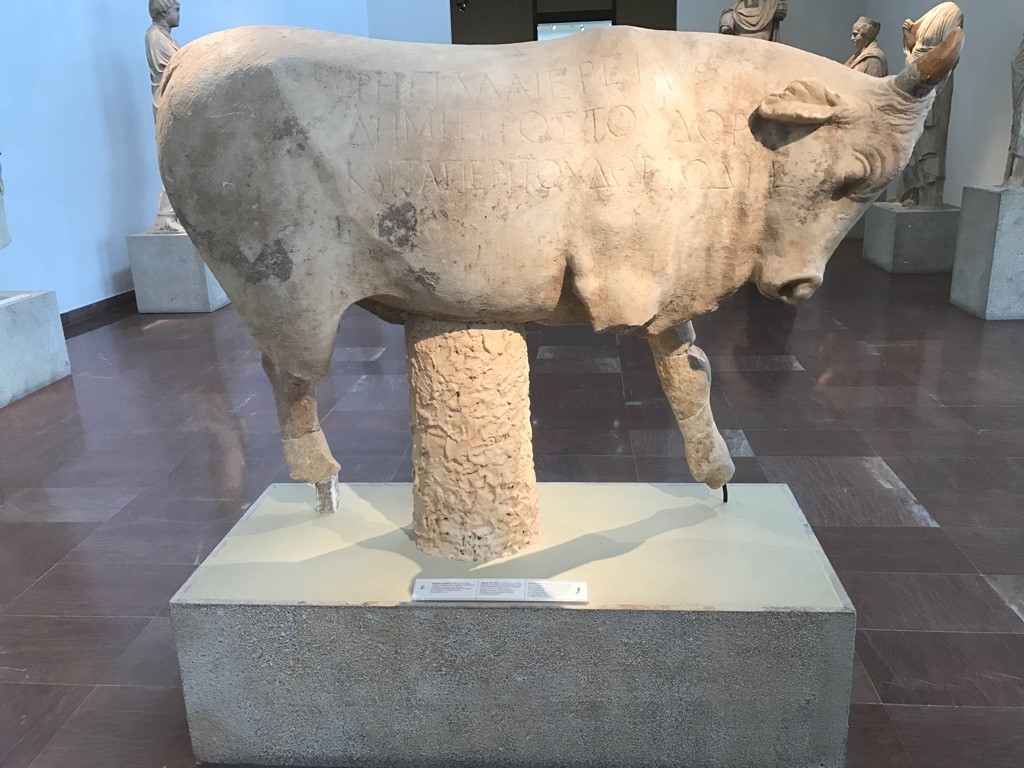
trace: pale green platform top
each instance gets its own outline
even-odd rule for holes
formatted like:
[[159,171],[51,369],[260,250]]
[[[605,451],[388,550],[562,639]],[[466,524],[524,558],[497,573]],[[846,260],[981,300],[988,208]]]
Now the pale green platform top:
[[331,516],[317,517],[312,485],[273,484],[255,503],[173,599],[174,603],[386,605],[407,604],[416,578],[521,578],[587,581],[591,602],[584,609],[628,607],[675,610],[852,612],[853,608],[786,485],[731,485],[729,504],[721,502],[721,493],[699,485],[668,484],[540,483],[541,540],[513,556],[484,564],[450,561],[421,553],[411,541],[411,484],[354,484],[342,486],[341,511]]

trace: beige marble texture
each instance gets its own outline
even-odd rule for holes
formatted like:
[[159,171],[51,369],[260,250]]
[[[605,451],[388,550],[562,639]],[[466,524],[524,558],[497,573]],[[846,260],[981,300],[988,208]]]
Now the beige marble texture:
[[726,443],[716,426],[710,406],[711,369],[706,354],[692,343],[695,338],[691,324],[687,323],[651,338],[650,342],[658,375],[684,438],[687,461],[694,479],[718,489],[733,476],[735,469]]
[[314,386],[327,371],[341,315],[354,302],[395,323],[425,317],[455,323],[586,324],[597,330],[639,334],[653,341],[667,395],[691,445],[691,469],[714,486],[728,480],[732,470],[706,405],[707,368],[696,349],[679,350],[682,338],[693,344],[689,320],[709,312],[748,281],[768,297],[792,303],[808,299],[821,284],[826,261],[860,214],[908,161],[934,97],[958,57],[963,35],[959,29],[895,78],[874,78],[801,50],[740,37],[611,27],[545,43],[455,47],[378,41],[289,28],[255,27],[225,31],[197,40],[176,53],[162,82],[158,129],[161,171],[172,203],[194,243],[241,314],[273,371],[290,471],[297,480],[331,483],[337,468],[318,429]]
[[417,546],[426,553],[463,560],[487,561],[517,552],[537,538],[539,509],[532,452],[527,349],[523,325],[449,322],[416,317],[406,322],[406,339],[410,370],[411,396],[414,534]]

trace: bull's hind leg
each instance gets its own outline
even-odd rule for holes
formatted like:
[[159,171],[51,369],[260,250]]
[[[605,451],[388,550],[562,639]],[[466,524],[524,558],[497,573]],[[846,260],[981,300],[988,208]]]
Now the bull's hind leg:
[[662,386],[683,435],[688,465],[695,479],[713,488],[719,488],[730,480],[735,471],[727,446],[715,423],[709,402],[711,379],[710,365],[704,352],[694,344],[695,336],[691,322],[686,323],[648,338]]
[[318,510],[322,515],[337,511],[339,500],[338,478],[339,465],[332,455],[320,426],[316,396],[317,379],[309,379],[298,377],[280,369],[271,358],[264,354],[262,360],[263,367],[272,385],[281,428],[284,453],[290,476],[298,482],[312,483],[316,486],[318,499]]

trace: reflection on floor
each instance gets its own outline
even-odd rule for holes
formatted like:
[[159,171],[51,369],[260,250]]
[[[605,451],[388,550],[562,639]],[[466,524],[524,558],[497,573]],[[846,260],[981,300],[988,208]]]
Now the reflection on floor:
[[[696,328],[715,371],[713,407],[736,455],[737,482],[789,482],[858,608],[860,627],[851,719],[850,767],[1024,766],[1024,343],[1024,323],[981,323],[948,305],[948,277],[891,276],[865,264],[850,244],[834,259],[820,294],[796,311],[744,290]],[[74,376],[0,411],[0,764],[6,768],[192,766],[165,602],[267,483],[286,479],[271,397],[254,346],[231,308],[206,316],[134,316],[69,340]],[[688,481],[681,444],[642,340],[595,335],[585,329],[535,328],[530,335],[537,468],[541,480]],[[410,470],[403,332],[359,310],[345,316],[330,379],[321,388],[321,415],[346,481],[408,480]]]

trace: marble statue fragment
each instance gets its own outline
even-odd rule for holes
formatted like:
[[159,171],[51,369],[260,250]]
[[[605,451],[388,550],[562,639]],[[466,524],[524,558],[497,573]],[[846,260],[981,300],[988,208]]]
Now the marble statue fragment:
[[[160,87],[164,72],[175,52],[179,50],[180,46],[172,35],[171,30],[180,24],[180,0],[148,0],[148,7],[152,22],[145,35],[146,52],[150,71],[152,94],[152,108],[155,121],[160,105]],[[157,216],[149,232],[153,234],[179,234],[184,232],[165,191],[162,188],[159,199]]]
[[[902,205],[938,208],[943,206],[946,175],[948,136],[955,77],[950,73],[948,81],[938,94],[926,121],[924,131],[902,176],[903,191],[898,200]],[[955,3],[946,2],[937,6],[916,21],[908,19],[903,24],[904,50],[908,64],[920,60],[947,39],[954,29],[963,29],[964,13]]]
[[849,68],[876,77],[888,77],[889,71],[886,55],[876,41],[881,27],[880,22],[866,17],[860,17],[854,24],[851,39],[858,52],[844,63]]
[[720,16],[718,33],[730,35],[735,35],[736,33],[735,21],[732,8],[727,8]]
[[788,12],[788,0],[735,0],[733,7],[725,11],[720,19],[719,28],[720,33],[778,42],[780,27]]
[[1011,134],[1011,143],[1005,181],[1007,185],[1018,186],[1024,186],[1024,41],[1020,47],[1011,64],[1013,104],[1013,118]]
[[0,249],[5,248],[11,241],[5,213],[4,202],[4,195],[5,191],[2,174],[2,166],[0,166]]
[[[328,372],[340,318],[353,303],[408,329],[419,502],[429,512],[419,545],[454,556],[492,557],[492,536],[522,542],[534,535],[525,360],[521,338],[523,323],[574,324],[646,338],[686,445],[692,476],[718,489],[735,471],[710,409],[710,367],[690,324],[749,282],[767,296],[792,304],[808,299],[820,285],[827,260],[859,215],[909,160],[935,96],[958,58],[964,34],[959,28],[895,77],[872,78],[804,51],[728,36],[610,27],[543,43],[456,47],[387,42],[291,28],[255,27],[224,31],[190,43],[175,55],[162,82],[157,134],[162,177],[185,229],[247,324],[261,352],[277,401],[286,461],[294,480],[317,484],[322,512],[333,511],[338,467],[320,427],[315,386]],[[513,498],[484,521],[473,511],[478,495]],[[465,470],[446,479],[448,460]]]

